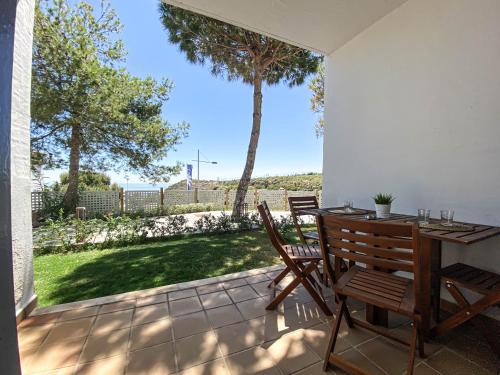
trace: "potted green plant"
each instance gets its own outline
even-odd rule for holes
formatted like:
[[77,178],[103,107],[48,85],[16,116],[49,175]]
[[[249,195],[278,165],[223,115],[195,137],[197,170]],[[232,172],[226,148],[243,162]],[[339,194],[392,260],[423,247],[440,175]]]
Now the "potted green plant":
[[392,203],[395,199],[392,194],[379,193],[374,197],[373,198],[375,203],[376,209],[376,214],[377,218],[388,218],[390,217],[391,205]]

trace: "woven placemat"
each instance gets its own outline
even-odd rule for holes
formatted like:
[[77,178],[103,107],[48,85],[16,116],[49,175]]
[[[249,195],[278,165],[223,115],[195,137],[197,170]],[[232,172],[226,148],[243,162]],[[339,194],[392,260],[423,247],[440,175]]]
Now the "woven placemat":
[[463,224],[455,223],[452,224],[454,225],[444,225],[440,223],[435,223],[421,224],[420,222],[419,227],[422,228],[427,229],[438,230],[454,232],[465,232],[474,231],[474,228],[472,226]]

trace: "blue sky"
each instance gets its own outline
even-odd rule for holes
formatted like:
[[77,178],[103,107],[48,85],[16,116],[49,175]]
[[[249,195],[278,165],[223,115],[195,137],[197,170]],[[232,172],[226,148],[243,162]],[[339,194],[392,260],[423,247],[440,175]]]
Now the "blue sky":
[[[197,148],[208,159],[218,161],[217,165],[202,164],[200,174],[201,179],[222,179],[239,178],[244,166],[250,133],[252,116],[252,87],[236,81],[228,82],[221,78],[212,76],[207,66],[194,65],[187,61],[176,45],[171,45],[159,19],[158,0],[110,0],[123,25],[122,39],[128,52],[126,67],[132,74],[143,77],[149,75],[158,79],[166,77],[173,81],[175,87],[168,102],[164,105],[164,116],[171,123],[186,121],[191,125],[189,135],[175,151],[170,153],[164,163],[182,162],[186,163],[196,158]],[[311,111],[309,105],[310,92],[306,84],[289,89],[286,85],[265,87],[263,91],[263,111],[261,133],[253,176],[279,175],[313,171],[320,172],[322,165],[322,139],[317,139],[314,132],[315,115]],[[123,183],[125,174],[109,173],[114,181]],[[50,179],[55,179],[60,171],[53,171],[47,174]],[[185,178],[185,171],[181,175],[172,177],[172,182]],[[129,176],[131,183],[140,182],[139,176]],[[100,4],[95,0],[91,0],[92,4]],[[196,178],[196,166],[193,173]]]

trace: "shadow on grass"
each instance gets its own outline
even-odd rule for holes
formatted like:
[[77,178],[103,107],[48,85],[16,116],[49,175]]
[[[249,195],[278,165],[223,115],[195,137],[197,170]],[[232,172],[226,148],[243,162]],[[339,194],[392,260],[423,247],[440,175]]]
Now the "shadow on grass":
[[[69,272],[54,279],[52,289],[48,290],[44,300],[50,303],[64,303],[154,287],[226,274],[281,263],[264,231],[217,235],[196,235],[178,240],[151,243],[118,248],[99,253],[88,261],[77,266]],[[69,254],[63,256],[70,257],[77,254]]]

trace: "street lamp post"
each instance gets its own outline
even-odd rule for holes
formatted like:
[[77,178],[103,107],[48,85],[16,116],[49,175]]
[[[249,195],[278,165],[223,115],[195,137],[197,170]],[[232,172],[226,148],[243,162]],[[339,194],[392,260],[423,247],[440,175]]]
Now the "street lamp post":
[[218,164],[218,162],[214,161],[212,161],[200,160],[200,151],[198,148],[197,153],[197,159],[191,161],[196,161],[197,163],[197,176],[198,186],[200,182],[200,163],[214,164]]

